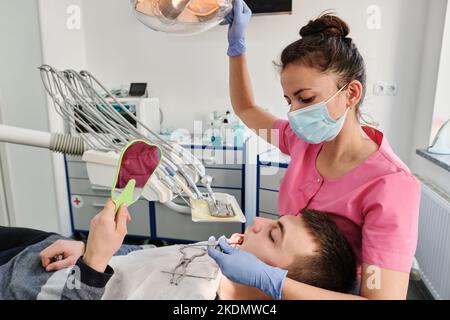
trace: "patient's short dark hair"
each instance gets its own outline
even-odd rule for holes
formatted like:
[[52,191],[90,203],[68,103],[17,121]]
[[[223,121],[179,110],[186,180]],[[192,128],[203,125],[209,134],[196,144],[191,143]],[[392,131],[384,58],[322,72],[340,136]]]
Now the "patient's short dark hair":
[[331,213],[320,212],[314,210],[304,209],[300,215],[307,229],[313,238],[318,248],[314,255],[306,256],[298,256],[288,269],[288,277],[294,280],[313,286],[332,291],[344,293],[349,293],[352,289],[354,285],[356,277],[356,261],[354,253],[351,247],[343,234],[334,222],[329,216]]

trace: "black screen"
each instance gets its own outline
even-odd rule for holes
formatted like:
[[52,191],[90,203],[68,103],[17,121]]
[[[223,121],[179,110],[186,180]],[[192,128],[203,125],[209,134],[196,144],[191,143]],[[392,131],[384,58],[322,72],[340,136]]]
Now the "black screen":
[[292,13],[292,0],[245,0],[245,1],[251,9],[254,14],[259,14],[280,13]]
[[130,85],[129,96],[134,97],[140,97],[146,94],[147,84],[145,83],[133,83]]

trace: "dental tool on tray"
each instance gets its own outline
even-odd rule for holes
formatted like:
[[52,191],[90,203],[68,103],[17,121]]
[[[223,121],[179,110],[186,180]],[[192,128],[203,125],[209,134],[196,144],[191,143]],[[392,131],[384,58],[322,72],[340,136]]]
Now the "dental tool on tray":
[[[216,193],[211,188],[212,178],[206,174],[204,165],[189,152],[179,145],[162,139],[155,133],[101,84],[93,75],[86,71],[77,72],[73,70],[59,71],[48,65],[44,65],[39,68],[45,89],[53,101],[56,111],[68,125],[72,134],[85,143],[84,152],[77,151],[86,160],[89,179],[93,185],[111,187],[118,162],[118,156],[122,149],[132,140],[145,140],[159,147],[163,152],[162,164],[151,178],[145,187],[142,196],[150,201],[158,201],[185,214],[191,213],[194,221],[235,222],[245,222],[245,217],[233,196]],[[172,202],[177,196],[188,206],[179,206]],[[197,185],[199,180],[207,192],[202,194]],[[133,120],[135,126],[126,119],[124,115]]]

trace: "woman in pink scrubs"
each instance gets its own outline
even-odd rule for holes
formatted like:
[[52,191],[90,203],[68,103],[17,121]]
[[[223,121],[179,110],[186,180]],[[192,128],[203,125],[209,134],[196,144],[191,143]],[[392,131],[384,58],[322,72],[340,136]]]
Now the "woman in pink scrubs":
[[333,218],[344,233],[356,254],[361,282],[354,295],[331,292],[293,281],[280,271],[270,267],[238,250],[231,250],[222,243],[225,253],[211,254],[220,265],[223,273],[234,281],[258,287],[275,298],[296,299],[406,299],[410,272],[417,242],[420,185],[407,167],[393,152],[387,140],[380,131],[362,124],[360,108],[366,91],[366,71],[363,58],[350,37],[348,25],[336,16],[324,15],[300,29],[301,38],[290,45],[283,52],[281,58],[281,82],[286,100],[290,108],[288,116],[289,121],[281,120],[256,105],[254,98],[245,55],[245,32],[251,12],[242,0],[237,0],[230,21],[229,42],[231,99],[235,112],[249,128],[256,130],[263,138],[272,130],[272,135],[266,139],[280,148],[282,152],[291,156],[292,160],[280,188],[279,205],[279,215],[297,215],[304,207],[334,213]]

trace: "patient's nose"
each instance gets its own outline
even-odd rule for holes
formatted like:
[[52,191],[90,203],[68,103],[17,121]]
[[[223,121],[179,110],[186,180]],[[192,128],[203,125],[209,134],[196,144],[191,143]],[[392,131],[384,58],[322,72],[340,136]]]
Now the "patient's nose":
[[257,233],[261,231],[265,227],[270,226],[273,222],[272,220],[264,218],[256,217],[254,220],[252,227],[253,232]]

